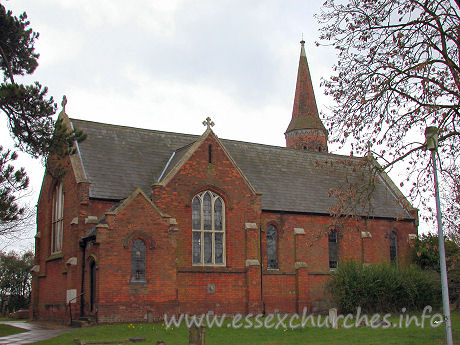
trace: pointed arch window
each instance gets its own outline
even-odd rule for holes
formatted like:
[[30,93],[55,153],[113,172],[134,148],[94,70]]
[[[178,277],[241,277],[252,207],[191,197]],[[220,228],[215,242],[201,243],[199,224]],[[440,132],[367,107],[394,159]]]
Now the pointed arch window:
[[393,263],[397,263],[397,236],[395,232],[393,230],[390,234],[390,248],[389,246],[390,252],[390,262]]
[[332,270],[336,269],[338,264],[338,250],[337,231],[335,230],[331,230],[328,235],[329,253],[329,268]]
[[266,232],[267,240],[267,268],[270,269],[278,269],[278,232],[277,228],[273,225],[269,225],[267,228]]
[[208,190],[198,194],[192,199],[192,261],[193,265],[202,265],[217,266],[225,265],[225,205],[223,199],[218,195]]
[[141,239],[138,238],[133,241],[131,247],[131,282],[146,282],[146,249],[145,242]]
[[63,186],[62,182],[56,183],[53,193],[53,200],[52,223],[51,246],[51,254],[62,252],[63,229],[64,205],[64,197]]

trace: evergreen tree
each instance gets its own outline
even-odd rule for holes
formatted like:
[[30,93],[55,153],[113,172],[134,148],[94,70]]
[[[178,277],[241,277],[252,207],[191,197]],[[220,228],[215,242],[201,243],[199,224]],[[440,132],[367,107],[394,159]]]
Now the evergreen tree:
[[[36,158],[40,157],[46,158],[52,155],[62,156],[71,153],[74,140],[84,140],[84,134],[79,131],[69,131],[62,122],[53,120],[57,107],[52,97],[47,96],[48,89],[37,82],[30,85],[24,85],[17,82],[18,76],[30,75],[34,72],[38,65],[39,54],[35,52],[34,44],[40,35],[31,29],[25,12],[16,17],[0,3],[0,70],[3,77],[0,86],[0,109],[7,118],[8,127],[18,149]],[[18,220],[25,209],[18,207],[16,194],[28,187],[28,179],[24,169],[15,170],[12,162],[17,159],[17,154],[9,150],[4,151],[0,145],[0,230],[5,223]]]
[[13,252],[8,253],[0,252],[0,311],[11,312],[27,308],[30,302],[31,284],[31,269],[33,265],[34,253],[28,250],[27,252],[20,254]]

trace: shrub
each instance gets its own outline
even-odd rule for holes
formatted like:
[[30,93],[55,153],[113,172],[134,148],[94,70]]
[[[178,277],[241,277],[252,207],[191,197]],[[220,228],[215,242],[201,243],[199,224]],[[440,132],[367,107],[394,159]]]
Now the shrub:
[[402,268],[389,264],[382,264],[365,266],[357,262],[351,261],[342,263],[334,273],[328,285],[328,289],[341,313],[351,313],[356,312],[357,307],[361,307],[364,312],[398,312],[404,307],[411,311],[422,310],[427,304],[436,307],[440,304],[441,298],[440,283],[436,273],[422,270],[416,267],[406,267]]
[[[440,273],[440,270],[438,240],[438,235],[429,233],[418,237],[414,244],[412,252],[412,260],[416,265],[425,270],[429,270]],[[454,310],[460,308],[460,248],[458,244],[450,239],[446,238],[444,242],[445,246],[446,265],[448,278],[449,294],[451,306]]]

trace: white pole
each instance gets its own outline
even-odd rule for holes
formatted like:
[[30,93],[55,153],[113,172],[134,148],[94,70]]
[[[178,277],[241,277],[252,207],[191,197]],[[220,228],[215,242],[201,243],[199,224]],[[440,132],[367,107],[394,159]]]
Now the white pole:
[[449,301],[448,283],[445,254],[443,230],[442,227],[442,217],[439,193],[438,182],[436,159],[436,155],[438,143],[438,129],[435,127],[427,127],[425,132],[427,148],[431,150],[431,158],[433,166],[435,194],[437,215],[438,236],[439,244],[439,251],[441,275],[443,309],[446,335],[446,345],[453,345],[451,321]]

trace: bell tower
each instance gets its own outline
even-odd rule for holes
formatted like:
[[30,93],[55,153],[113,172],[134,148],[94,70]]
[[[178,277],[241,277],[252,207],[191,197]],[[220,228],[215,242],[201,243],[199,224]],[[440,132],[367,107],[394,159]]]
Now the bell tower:
[[305,41],[301,40],[301,49],[294,102],[292,116],[290,123],[285,133],[286,143],[286,147],[304,151],[323,152],[328,152],[327,139],[328,133],[321,120],[318,112],[315,98],[304,45]]

